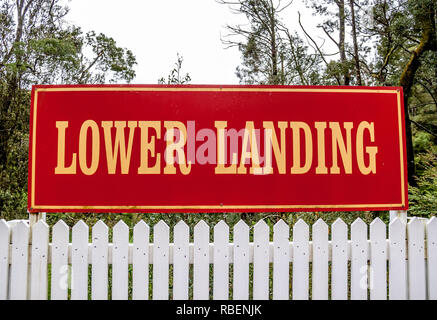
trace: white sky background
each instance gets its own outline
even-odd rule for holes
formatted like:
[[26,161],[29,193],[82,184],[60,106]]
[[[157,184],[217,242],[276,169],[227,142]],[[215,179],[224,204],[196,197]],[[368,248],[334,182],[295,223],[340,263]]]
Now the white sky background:
[[[138,63],[135,67],[136,77],[132,82],[138,84],[156,84],[159,78],[166,77],[173,68],[177,58],[177,53],[183,56],[184,60],[182,67],[183,74],[189,73],[193,84],[239,84],[235,71],[242,58],[237,48],[226,49],[222,43],[220,37],[226,34],[225,25],[229,24],[233,25],[246,22],[244,15],[234,15],[227,6],[218,4],[213,0],[71,0],[68,4],[71,10],[66,19],[81,27],[85,32],[93,30],[114,38],[118,45],[132,50],[137,59]],[[317,23],[311,13],[311,9],[306,8],[302,0],[294,0],[293,4],[280,15],[290,31],[295,30],[302,34],[298,24],[297,11],[301,12],[303,24],[313,38],[317,39],[316,35],[322,35],[316,27]]]

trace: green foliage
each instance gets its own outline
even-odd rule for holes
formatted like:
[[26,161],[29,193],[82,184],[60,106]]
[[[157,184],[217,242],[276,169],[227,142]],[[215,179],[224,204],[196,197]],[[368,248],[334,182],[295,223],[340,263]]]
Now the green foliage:
[[161,77],[158,81],[159,84],[188,84],[191,80],[191,78],[189,74],[182,75],[182,71],[183,57],[178,54],[180,53],[177,53],[177,61],[176,61],[174,69],[171,70],[169,76],[168,74],[167,79],[166,81],[164,77]]
[[410,203],[410,213],[416,215],[428,217],[428,216],[437,214],[437,149],[434,145],[434,151],[420,156],[420,165],[423,166],[423,174],[418,178],[418,187],[410,187],[410,193],[409,197]]
[[26,217],[27,172],[30,94],[31,84],[62,84],[101,83],[123,81],[130,82],[135,76],[134,67],[137,61],[130,50],[118,47],[114,39],[94,32],[83,33],[79,27],[70,24],[64,19],[69,9],[61,5],[61,0],[3,0],[0,5],[0,212],[8,219]]

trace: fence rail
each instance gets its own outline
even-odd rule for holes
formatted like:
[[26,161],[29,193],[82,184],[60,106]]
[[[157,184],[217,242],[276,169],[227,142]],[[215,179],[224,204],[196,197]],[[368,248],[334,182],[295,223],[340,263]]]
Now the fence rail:
[[[230,242],[230,227],[222,220],[211,229],[203,220],[194,227],[194,241],[190,244],[190,227],[181,220],[173,229],[173,243],[170,243],[170,227],[161,220],[151,229],[143,220],[134,226],[132,238],[128,226],[121,220],[112,229],[112,243],[109,242],[109,228],[100,220],[91,229],[81,220],[71,230],[61,219],[53,226],[49,243],[50,227],[42,220],[30,227],[22,221],[12,225],[0,219],[0,299],[58,299],[63,300],[100,299],[190,299],[271,299],[279,300],[296,299],[333,299],[374,300],[437,299],[437,217],[426,222],[414,217],[408,224],[396,217],[388,226],[377,217],[369,226],[359,218],[349,226],[339,218],[330,227],[321,219],[310,227],[301,219],[291,228],[282,219],[274,225],[272,237],[270,227],[262,220],[251,228],[241,220],[233,228],[233,242]],[[210,244],[210,231],[214,238]],[[153,242],[149,241],[152,230]]]

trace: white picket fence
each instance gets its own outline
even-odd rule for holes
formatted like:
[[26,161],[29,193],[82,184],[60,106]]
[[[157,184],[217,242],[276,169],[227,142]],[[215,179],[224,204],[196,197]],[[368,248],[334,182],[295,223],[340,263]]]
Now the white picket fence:
[[350,240],[348,225],[339,218],[330,228],[322,219],[312,225],[310,242],[310,227],[301,219],[292,228],[293,239],[290,243],[290,227],[281,220],[273,227],[273,242],[270,242],[270,227],[262,220],[253,227],[253,242],[250,242],[250,228],[242,220],[233,227],[233,243],[229,242],[229,226],[222,221],[213,227],[213,243],[210,243],[210,228],[203,220],[194,227],[194,243],[189,242],[189,227],[181,220],[173,229],[174,242],[170,243],[170,227],[162,221],[153,226],[153,243],[149,243],[149,226],[141,220],[133,229],[133,244],[129,240],[130,229],[123,221],[118,222],[113,229],[113,242],[108,242],[108,228],[101,220],[92,227],[90,243],[88,226],[82,220],[73,227],[70,241],[70,229],[61,219],[52,229],[52,242],[49,244],[49,226],[41,220],[30,229],[27,223],[21,221],[12,227],[5,220],[0,220],[0,299],[109,299],[148,299],[150,286],[152,299],[229,299],[232,293],[232,299],[355,299],[437,299],[437,218],[433,217],[426,224],[414,217],[407,225],[399,218],[394,219],[388,227],[378,218],[368,225],[358,218],[350,227]]

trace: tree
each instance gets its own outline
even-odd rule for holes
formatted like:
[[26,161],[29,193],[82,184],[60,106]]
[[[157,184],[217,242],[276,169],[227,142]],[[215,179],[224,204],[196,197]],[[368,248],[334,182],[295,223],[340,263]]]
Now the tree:
[[[347,12],[344,0],[310,0],[308,2],[317,14],[324,17],[325,19],[319,26],[333,43],[337,46],[340,59],[338,63],[331,61],[328,65],[328,71],[336,80],[338,85],[350,85],[351,80],[350,69],[350,64],[346,52],[346,20]],[[335,39],[333,35],[338,30],[338,40]],[[313,40],[314,45],[318,46]],[[317,50],[321,53],[320,49]]]
[[[416,184],[416,172],[414,155],[412,122],[416,124],[416,129],[429,131],[425,125],[410,119],[410,103],[414,101],[415,111],[420,104],[436,104],[437,90],[436,81],[430,80],[436,78],[437,71],[436,46],[436,30],[435,23],[436,17],[435,0],[378,0],[371,2],[364,0],[349,0],[349,12],[344,7],[345,2],[340,0],[323,0],[323,3],[316,1],[311,2],[316,14],[327,18],[320,26],[328,37],[339,47],[340,61],[338,65],[334,61],[326,62],[325,78],[329,84],[329,78],[335,79],[340,84],[339,75],[343,74],[343,80],[342,84],[399,85],[404,88],[404,96],[408,173],[408,179],[412,186]],[[343,36],[344,28],[343,24],[350,27],[352,38],[352,50],[349,51],[347,41],[343,52],[345,41]],[[360,20],[359,13],[371,13],[371,21],[364,23]],[[323,59],[324,54],[311,37],[310,39]],[[339,41],[335,40],[332,34],[337,29],[339,34]],[[348,62],[347,55],[352,57],[353,63]],[[355,79],[351,76],[355,70]],[[331,9],[335,7],[337,14]],[[346,14],[345,20],[341,17]],[[373,55],[372,59],[367,55]]]
[[420,35],[419,42],[413,49],[400,77],[400,84],[404,89],[404,98],[405,116],[407,141],[409,181],[413,186],[417,185],[413,146],[411,125],[409,113],[409,101],[417,72],[423,58],[428,51],[432,51],[437,52],[436,25],[436,5],[434,0],[418,0],[416,1],[408,1],[407,4],[411,11],[415,21],[414,27],[418,29]]
[[354,53],[353,55],[355,64],[356,77],[357,81],[357,85],[360,86],[362,85],[361,73],[360,58],[358,47],[357,28],[357,20],[355,14],[356,11],[355,6],[355,1],[353,0],[349,0],[349,3],[351,15],[351,23],[352,33]]
[[239,25],[232,26],[227,24],[226,28],[229,33],[222,38],[223,43],[229,47],[238,47],[243,57],[242,67],[237,68],[237,74],[241,83],[252,84],[284,84],[285,80],[284,76],[283,67],[285,63],[285,49],[280,32],[282,25],[279,14],[287,8],[292,2],[290,1],[283,4],[280,0],[276,1],[270,0],[239,0],[233,1],[221,0],[217,0],[218,3],[224,4],[229,6],[232,12],[245,15],[249,23],[249,26]]
[[309,53],[309,49],[297,32],[291,33],[286,27],[282,27],[283,34],[285,35],[283,40],[284,46],[284,52],[283,56],[285,63],[285,67],[282,72],[284,80],[283,84],[288,85],[320,85],[322,81],[320,77],[320,68],[321,60],[319,55],[314,53]]
[[161,77],[158,81],[159,84],[188,84],[191,80],[191,78],[189,74],[182,75],[182,71],[183,57],[178,54],[180,53],[177,53],[177,60],[175,64],[175,68],[171,70],[169,76],[168,74],[167,79],[166,81],[164,77]]
[[104,35],[91,32],[84,34],[80,28],[67,23],[65,19],[69,9],[61,4],[61,0],[4,0],[0,5],[0,210],[6,210],[5,206],[17,212],[22,211],[26,201],[28,128],[31,84],[52,84],[99,83],[121,81],[131,82],[135,75],[134,66],[137,62],[131,51],[118,47],[113,39]]

